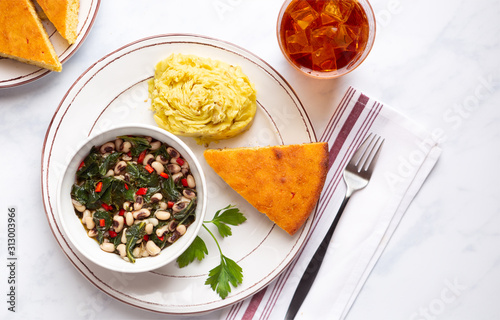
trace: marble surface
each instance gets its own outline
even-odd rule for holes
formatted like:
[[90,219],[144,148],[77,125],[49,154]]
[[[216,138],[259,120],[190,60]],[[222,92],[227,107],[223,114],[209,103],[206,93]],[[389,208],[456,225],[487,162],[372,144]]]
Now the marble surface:
[[[321,132],[344,91],[352,85],[383,101],[442,137],[443,155],[410,207],[347,317],[348,320],[369,319],[499,319],[500,257],[500,206],[498,189],[500,152],[498,147],[500,112],[500,58],[500,2],[493,0],[443,0],[439,1],[371,0],[378,22],[375,46],[366,61],[354,72],[337,80],[316,80],[303,76],[288,65],[279,50],[275,34],[276,17],[283,0],[201,0],[179,1],[151,0],[147,1],[105,0],[101,4],[93,29],[77,53],[65,63],[62,74],[52,73],[41,79],[23,86],[0,90],[0,144],[2,148],[0,190],[0,260],[4,266],[0,270],[0,287],[5,301],[8,285],[6,237],[8,208],[16,207],[18,215],[17,268],[18,291],[16,313],[7,312],[7,302],[0,303],[1,319],[135,319],[166,319],[175,318],[134,308],[106,296],[78,273],[57,244],[48,225],[43,206],[40,187],[40,157],[45,134],[53,115],[65,93],[82,72],[106,54],[140,38],[167,33],[194,33],[229,41],[245,48],[264,59],[287,79],[302,100],[317,131]],[[198,317],[202,319],[217,319],[220,311]]]

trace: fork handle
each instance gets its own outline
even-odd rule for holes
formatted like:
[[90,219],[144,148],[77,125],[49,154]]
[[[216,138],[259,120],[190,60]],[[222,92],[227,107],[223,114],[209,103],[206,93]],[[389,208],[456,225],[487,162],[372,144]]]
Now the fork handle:
[[285,317],[285,320],[293,320],[301,306],[307,295],[316,277],[328,248],[330,241],[347,203],[349,200],[352,193],[349,189],[328,231],[307,267],[300,281],[292,299],[289,308]]

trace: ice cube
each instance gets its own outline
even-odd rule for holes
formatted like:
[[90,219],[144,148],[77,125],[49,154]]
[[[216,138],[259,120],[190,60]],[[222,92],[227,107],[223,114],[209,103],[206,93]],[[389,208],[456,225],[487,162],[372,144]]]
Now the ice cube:
[[311,7],[307,1],[303,0],[299,0],[295,6],[292,10],[290,15],[293,20],[304,30],[315,20],[319,17],[318,12]]
[[327,15],[339,22],[346,22],[350,15],[353,8],[356,2],[352,0],[329,0],[325,2],[321,12]]
[[286,40],[287,49],[290,54],[307,53],[312,53],[312,48],[310,45],[306,35],[306,32],[302,30],[298,32],[294,32],[288,29],[285,36]]
[[337,69],[336,59],[334,49],[331,45],[325,45],[312,53],[312,61],[314,70],[327,71],[333,71]]

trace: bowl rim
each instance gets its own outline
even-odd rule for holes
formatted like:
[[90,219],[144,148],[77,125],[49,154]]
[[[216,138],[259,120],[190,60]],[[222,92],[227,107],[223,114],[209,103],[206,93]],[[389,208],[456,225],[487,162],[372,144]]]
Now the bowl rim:
[[[62,227],[64,235],[78,252],[91,262],[108,270],[126,273],[137,273],[155,270],[175,261],[192,243],[200,231],[206,214],[208,197],[206,179],[203,169],[194,153],[180,138],[169,132],[154,126],[146,124],[126,124],[111,127],[93,134],[82,141],[71,155],[62,172],[57,185],[57,198],[56,203],[58,222]],[[193,174],[197,173],[196,182],[197,193],[203,195],[198,198],[196,218],[195,222],[187,229],[189,237],[176,247],[176,252],[168,255],[164,254],[164,260],[161,254],[169,252],[164,250],[156,257],[148,257],[137,259],[136,263],[127,262],[115,254],[111,254],[100,249],[96,242],[87,236],[82,224],[82,231],[89,244],[97,244],[93,246],[84,244],[78,238],[70,232],[71,228],[63,214],[64,208],[63,201],[71,199],[68,192],[67,197],[62,193],[69,190],[62,190],[69,174],[73,179],[70,185],[74,184],[74,172],[70,172],[82,156],[86,156],[92,146],[96,145],[95,141],[101,140],[105,142],[120,135],[114,132],[130,131],[124,134],[151,136],[169,145],[176,144],[175,148],[186,158],[186,154],[190,158],[188,162],[191,168],[195,168]],[[110,264],[107,257],[117,257],[116,263]],[[106,253],[105,260],[96,259],[95,255],[101,255]],[[173,246],[183,240],[185,235],[172,245]],[[72,217],[80,223],[78,217],[73,213]],[[154,263],[146,263],[142,261],[150,261]],[[109,138],[102,138],[109,135]],[[97,253],[92,256],[92,252]],[[162,139],[158,139],[161,135]]]
[[278,14],[276,29],[277,40],[279,48],[286,60],[294,69],[307,76],[316,79],[334,79],[348,74],[358,68],[366,59],[373,48],[375,41],[377,30],[377,24],[375,14],[371,3],[367,0],[353,0],[359,3],[366,13],[369,24],[369,34],[366,47],[362,54],[350,67],[345,69],[341,74],[338,70],[325,72],[313,70],[308,68],[302,68],[291,60],[284,48],[284,44],[281,38],[280,30],[282,19],[287,8],[293,0],[286,0],[282,5]]

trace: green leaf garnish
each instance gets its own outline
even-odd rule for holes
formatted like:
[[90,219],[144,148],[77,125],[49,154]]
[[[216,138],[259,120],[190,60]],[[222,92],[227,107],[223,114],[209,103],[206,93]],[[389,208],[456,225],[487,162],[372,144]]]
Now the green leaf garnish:
[[208,255],[208,250],[204,241],[198,236],[195,239],[185,252],[178,257],[177,262],[180,268],[187,266],[190,263],[194,261],[195,258],[200,261],[204,258],[207,253]]
[[[206,281],[205,284],[210,286],[222,299],[225,299],[231,291],[231,286],[236,287],[242,283],[243,277],[242,268],[234,261],[223,254],[218,241],[214,234],[208,229],[205,223],[213,223],[217,228],[222,237],[226,237],[232,234],[231,229],[228,225],[236,226],[247,220],[238,208],[228,204],[225,208],[218,210],[211,221],[204,221],[203,226],[215,241],[221,258],[219,265],[209,271],[209,276]],[[186,251],[177,258],[178,265],[182,268],[193,262],[195,258],[200,261],[209,253],[204,241],[199,237],[196,238]]]
[[235,287],[242,283],[243,276],[241,267],[237,263],[223,255],[221,255],[221,264],[209,271],[209,277],[204,284],[210,285],[212,289],[217,292],[222,299],[225,299],[230,292],[231,292],[231,288],[230,284]]
[[211,221],[205,221],[205,223],[213,223],[217,228],[219,232],[222,237],[226,237],[232,235],[231,229],[227,224],[236,226],[246,221],[246,217],[239,211],[239,209],[231,205],[225,206],[225,208],[218,210]]

